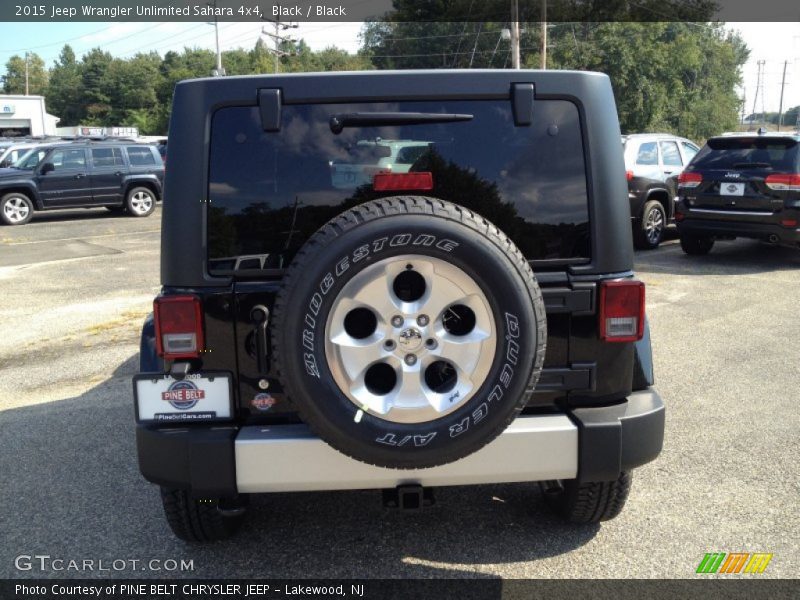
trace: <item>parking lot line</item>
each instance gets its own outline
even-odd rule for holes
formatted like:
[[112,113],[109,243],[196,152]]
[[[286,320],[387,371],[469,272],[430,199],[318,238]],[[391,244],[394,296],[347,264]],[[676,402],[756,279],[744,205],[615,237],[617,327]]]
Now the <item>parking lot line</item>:
[[152,233],[160,233],[161,229],[159,229],[122,233],[103,234],[90,236],[80,236],[76,237],[51,239],[20,242],[5,242],[1,245],[14,246],[34,244],[81,240],[102,238],[109,237],[119,237],[135,235],[142,235]]

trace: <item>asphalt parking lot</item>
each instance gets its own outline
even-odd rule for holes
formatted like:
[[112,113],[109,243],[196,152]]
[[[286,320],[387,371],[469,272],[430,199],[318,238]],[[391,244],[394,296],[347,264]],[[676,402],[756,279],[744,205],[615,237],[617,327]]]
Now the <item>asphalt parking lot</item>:
[[[800,353],[800,253],[747,241],[719,243],[708,257],[686,257],[673,240],[656,251],[636,253],[636,269],[646,283],[658,388],[668,405],[666,442],[661,458],[636,471],[629,504],[618,519],[596,527],[563,526],[548,514],[536,485],[513,484],[437,490],[437,505],[418,514],[403,514],[382,508],[378,491],[275,495],[255,498],[250,524],[234,540],[205,547],[191,547],[173,538],[162,516],[157,490],[140,477],[136,464],[130,377],[137,370],[138,330],[158,288],[159,212],[147,219],[117,217],[101,209],[41,216],[25,227],[0,227],[0,436],[0,577],[172,576],[209,577],[557,577],[690,578],[706,552],[767,552],[775,554],[763,577],[796,577],[800,563],[800,481],[797,470],[800,393],[797,382]],[[69,560],[193,560],[193,570],[183,573],[132,569],[83,572],[15,569],[15,556],[36,554]]]

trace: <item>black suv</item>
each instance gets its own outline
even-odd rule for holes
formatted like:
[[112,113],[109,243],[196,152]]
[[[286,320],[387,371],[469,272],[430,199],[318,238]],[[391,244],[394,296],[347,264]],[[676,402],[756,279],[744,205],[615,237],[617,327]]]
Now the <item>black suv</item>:
[[800,245],[800,135],[761,132],[724,135],[710,139],[679,177],[679,203],[676,216],[681,245],[686,253],[696,255],[709,253],[716,239],[751,238],[795,248]]
[[[652,357],[642,283],[633,276],[631,229],[617,116],[610,81],[603,74],[547,71],[434,71],[304,74],[196,80],[177,84],[169,133],[170,156],[162,230],[161,291],[141,335],[140,373],[133,380],[139,466],[146,479],[159,485],[167,519],[177,537],[201,542],[230,535],[241,520],[250,493],[381,488],[387,504],[418,508],[430,500],[430,486],[539,481],[549,503],[567,520],[586,523],[614,518],[624,506],[631,482],[631,470],[656,458],[662,447],[665,408],[653,385]],[[415,148],[413,162],[363,160],[385,139]]]
[[29,222],[35,211],[72,208],[105,207],[137,217],[150,216],[162,196],[164,165],[157,149],[152,145],[117,141],[80,142],[44,144],[29,151],[9,168],[0,170],[0,217],[6,225],[20,225]]

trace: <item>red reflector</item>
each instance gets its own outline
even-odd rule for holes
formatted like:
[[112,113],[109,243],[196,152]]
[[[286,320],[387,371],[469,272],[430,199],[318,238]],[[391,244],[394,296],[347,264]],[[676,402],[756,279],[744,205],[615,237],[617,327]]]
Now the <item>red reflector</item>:
[[629,170],[627,171],[626,172],[626,178],[628,181],[632,180],[634,176],[633,171]]
[[685,171],[680,173],[678,177],[678,184],[687,187],[695,187],[702,182],[702,176],[700,173],[690,172]]
[[166,359],[191,358],[197,358],[204,347],[203,322],[201,301],[198,297],[190,295],[176,295],[156,298],[154,302],[154,317],[156,333],[156,345],[158,355]]
[[401,174],[382,173],[374,175],[373,186],[374,191],[395,191],[418,190],[433,190],[433,180],[431,172],[414,172]]
[[781,225],[785,227],[795,227],[798,225],[798,221],[799,220],[795,219],[786,218],[781,220]]
[[682,212],[676,210],[675,215],[674,214],[675,221],[679,222],[684,220],[686,215]]
[[640,340],[643,336],[645,316],[645,286],[643,282],[632,280],[603,281],[600,285],[599,331],[601,340],[609,342],[630,342]]

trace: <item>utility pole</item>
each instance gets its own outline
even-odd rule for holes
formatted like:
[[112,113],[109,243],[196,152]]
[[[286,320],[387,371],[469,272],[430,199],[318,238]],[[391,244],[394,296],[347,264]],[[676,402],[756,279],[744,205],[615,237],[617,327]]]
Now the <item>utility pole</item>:
[[29,95],[29,52],[26,51],[25,56],[25,96]]
[[740,125],[743,125],[746,115],[746,88],[744,85],[742,88],[741,111]]
[[512,57],[512,69],[520,69],[520,43],[519,20],[518,0],[512,0],[511,5],[511,11],[510,34]]
[[[222,61],[220,48],[218,30],[219,32],[218,23],[218,19],[216,15],[216,11],[215,9],[214,23],[207,23],[214,26],[215,30],[216,54],[216,68],[212,71],[212,75],[216,77],[221,76],[225,76],[225,71],[222,65]],[[217,9],[217,0],[213,0],[213,2],[207,3],[207,6]]]
[[780,131],[781,129],[783,113],[783,103],[785,83],[788,60],[785,60],[784,65],[782,78],[780,100],[779,106],[779,110],[778,125],[777,130]]
[[758,60],[757,63],[758,68],[757,77],[756,90],[754,95],[753,106],[750,125],[749,124],[748,130],[752,130],[753,126],[753,120],[755,119],[757,107],[757,103],[759,92],[760,90],[762,93],[762,108],[764,104],[763,99],[763,95],[764,91],[762,85],[762,68],[766,62],[763,60]]
[[542,13],[541,18],[541,31],[540,56],[541,58],[540,67],[543,71],[547,69],[547,0],[541,0],[541,9]]
[[297,29],[300,26],[296,23],[291,23],[287,24],[281,23],[279,18],[275,19],[271,19],[263,16],[261,20],[272,22],[274,27],[274,33],[271,33],[262,28],[262,34],[271,37],[274,43],[274,48],[270,51],[274,53],[275,64],[273,72],[278,73],[280,68],[280,56],[291,56],[293,53],[284,51],[280,49],[281,43],[287,42],[293,44],[296,40],[287,35],[286,37],[279,34],[280,30],[287,30],[291,28]]

